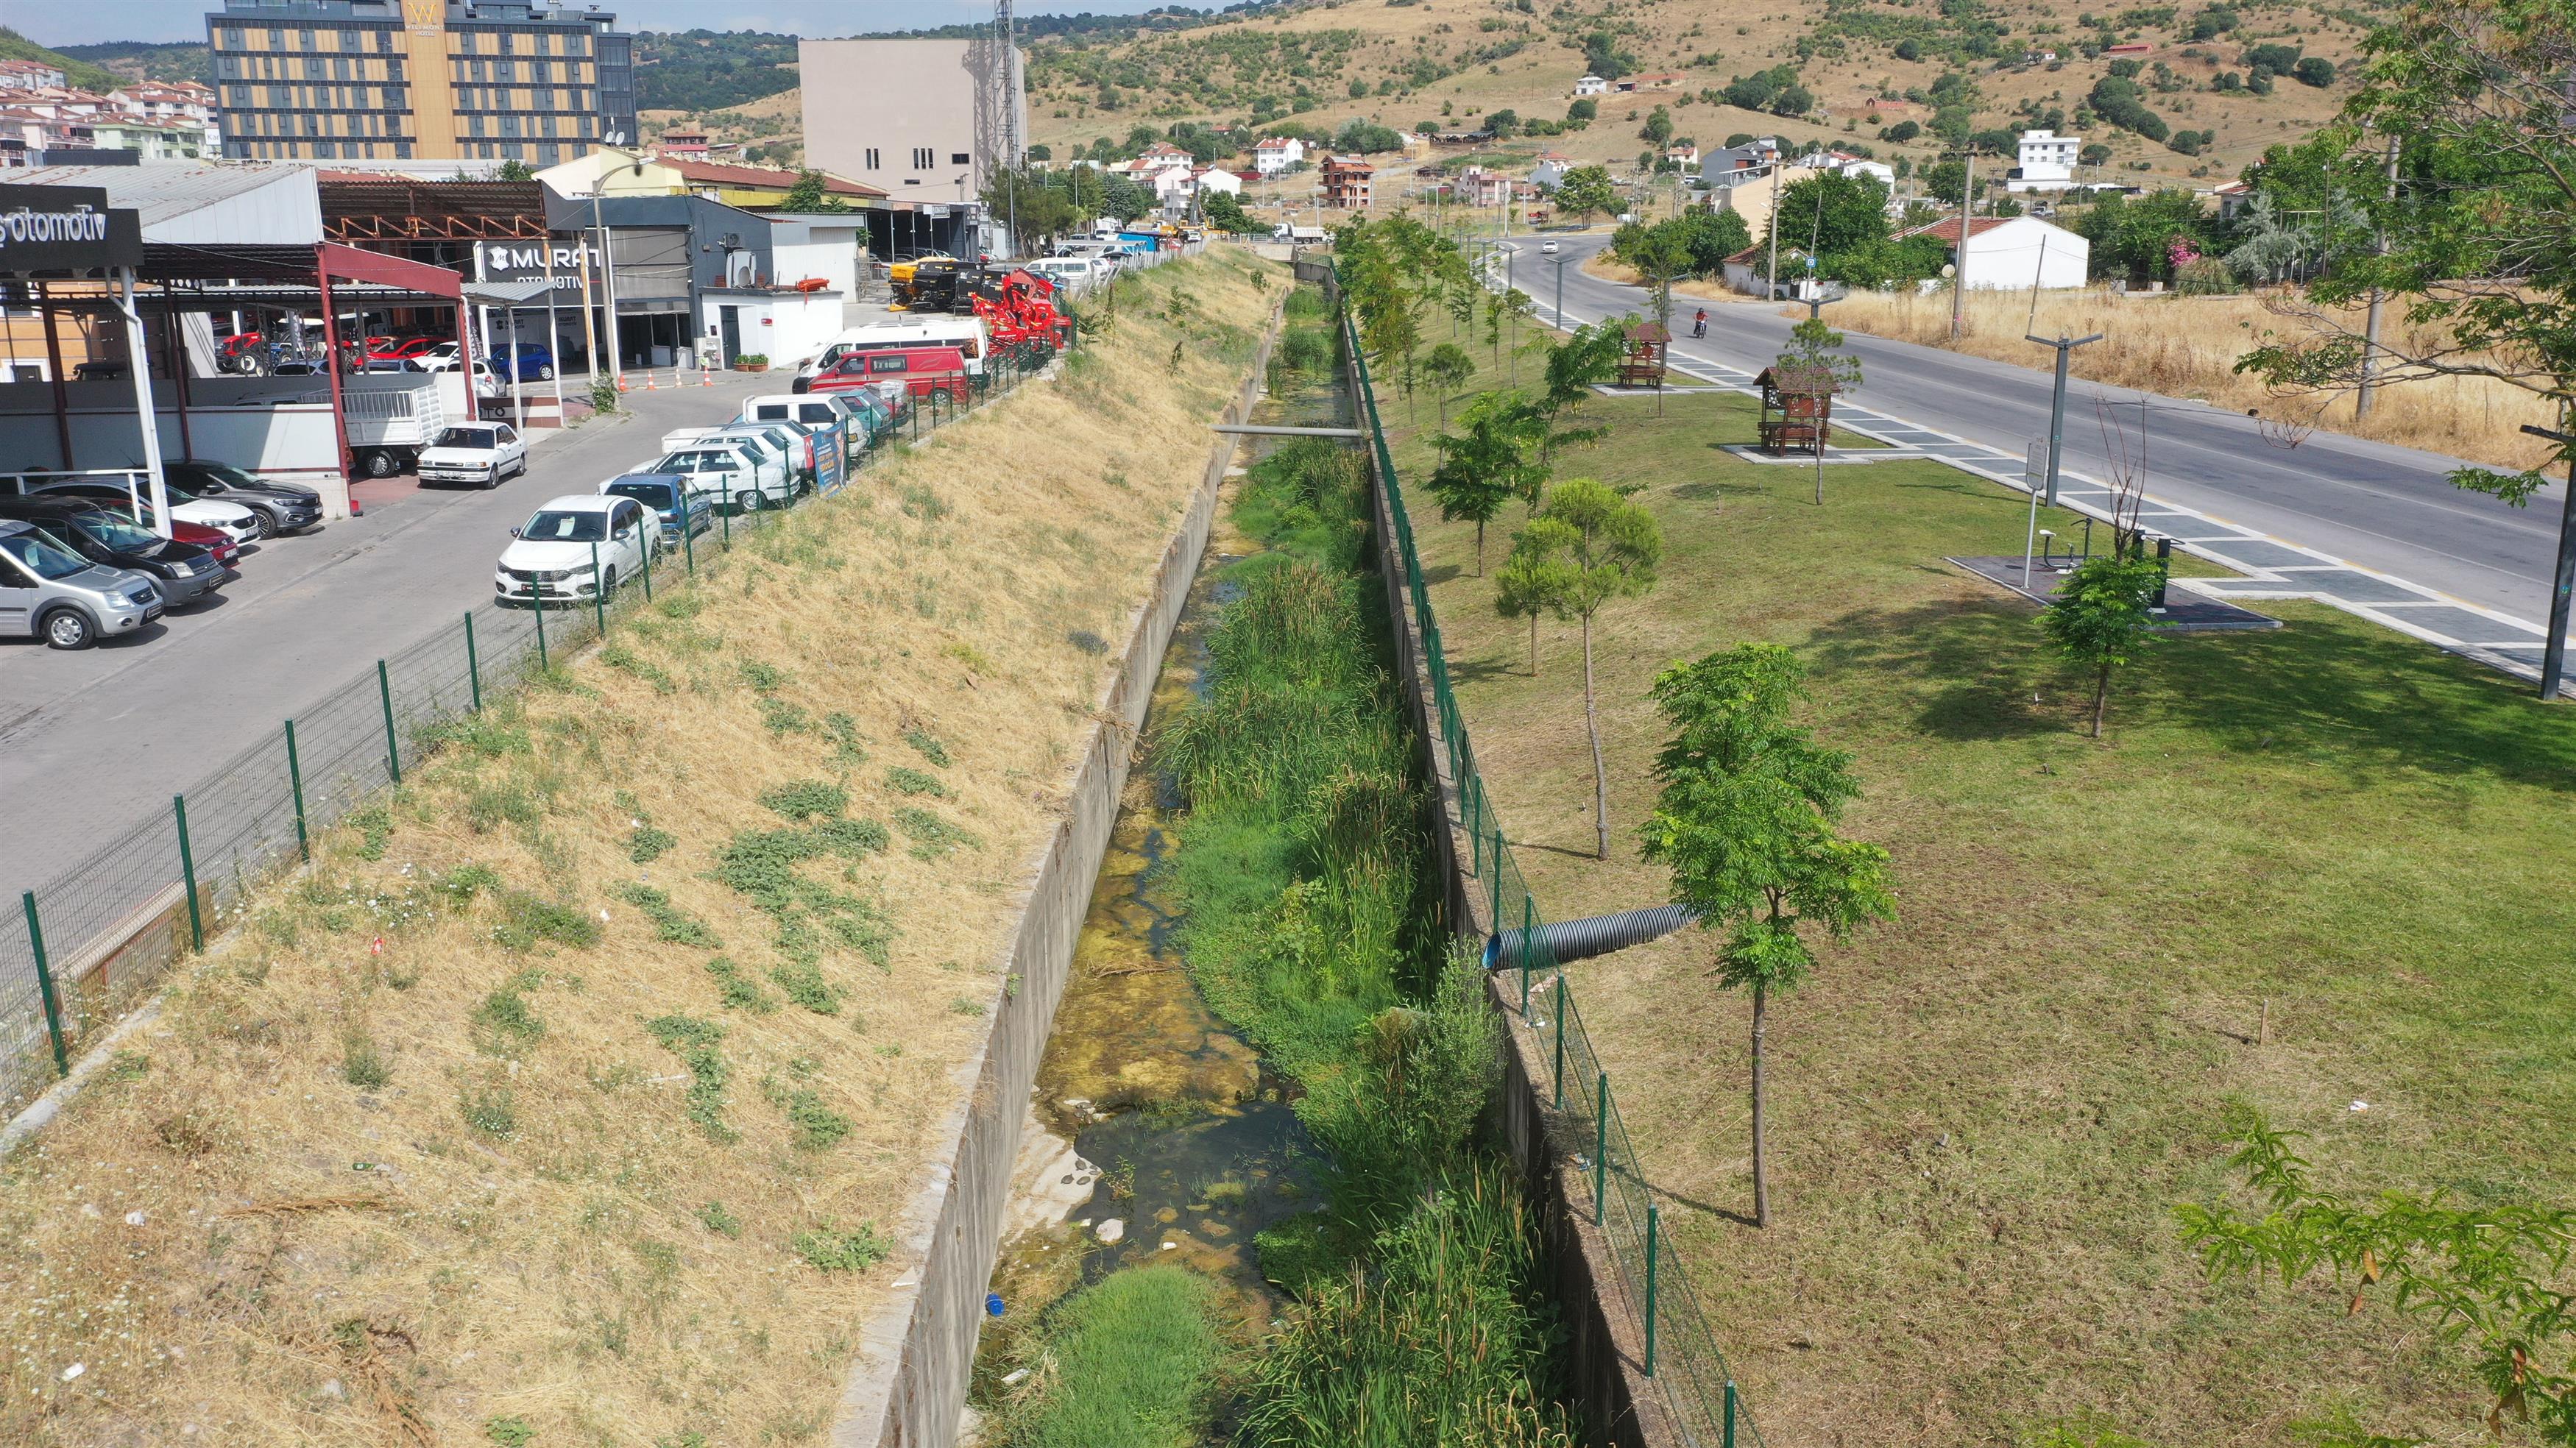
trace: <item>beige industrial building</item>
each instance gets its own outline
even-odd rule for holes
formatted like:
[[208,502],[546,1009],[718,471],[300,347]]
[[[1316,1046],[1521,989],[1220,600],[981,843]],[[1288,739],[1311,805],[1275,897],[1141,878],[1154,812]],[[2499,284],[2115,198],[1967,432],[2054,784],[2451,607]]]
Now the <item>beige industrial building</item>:
[[802,40],[799,49],[804,134],[809,165],[881,188],[895,200],[935,205],[973,203],[1002,168],[1024,155],[1027,124],[1024,78],[1016,52],[994,37],[972,39]]

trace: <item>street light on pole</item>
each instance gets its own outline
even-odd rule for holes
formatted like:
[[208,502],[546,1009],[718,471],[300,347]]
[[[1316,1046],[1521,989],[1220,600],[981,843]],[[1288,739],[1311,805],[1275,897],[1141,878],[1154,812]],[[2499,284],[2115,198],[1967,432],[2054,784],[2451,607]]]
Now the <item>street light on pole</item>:
[[2056,356],[2045,488],[2046,502],[2053,507],[2057,504],[2062,450],[2062,438],[2070,355],[2073,348],[2101,340],[2105,334],[2095,334],[2079,339],[2068,338],[2063,332],[2054,340],[2026,334],[2025,341],[2056,348]]
[[1562,275],[1565,264],[1572,259],[1570,255],[1561,255],[1554,259],[1555,275],[1555,300],[1554,313],[1557,326],[1560,330],[1564,330],[1565,316],[1562,306]]

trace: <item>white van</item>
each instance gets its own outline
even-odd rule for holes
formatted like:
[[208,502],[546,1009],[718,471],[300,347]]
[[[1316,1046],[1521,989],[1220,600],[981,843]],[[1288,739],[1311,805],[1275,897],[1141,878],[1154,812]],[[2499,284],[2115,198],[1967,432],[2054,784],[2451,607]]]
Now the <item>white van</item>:
[[1025,264],[1025,270],[1073,293],[1079,294],[1093,288],[1104,276],[1103,263],[1096,258],[1071,256],[1035,260]]
[[851,352],[926,345],[956,345],[964,355],[967,373],[980,376],[990,340],[984,321],[978,316],[925,315],[886,321],[844,331],[819,355],[800,366],[796,376],[809,379],[830,368]]

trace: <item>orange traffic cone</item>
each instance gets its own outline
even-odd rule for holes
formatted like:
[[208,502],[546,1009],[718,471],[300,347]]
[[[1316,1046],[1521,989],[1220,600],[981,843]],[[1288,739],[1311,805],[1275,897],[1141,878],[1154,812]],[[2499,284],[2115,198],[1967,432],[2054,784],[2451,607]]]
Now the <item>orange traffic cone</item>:
[[654,374],[648,369],[645,374],[646,378],[645,390],[659,390]]
[[615,375],[614,384],[617,391],[623,393],[631,390],[622,372]]

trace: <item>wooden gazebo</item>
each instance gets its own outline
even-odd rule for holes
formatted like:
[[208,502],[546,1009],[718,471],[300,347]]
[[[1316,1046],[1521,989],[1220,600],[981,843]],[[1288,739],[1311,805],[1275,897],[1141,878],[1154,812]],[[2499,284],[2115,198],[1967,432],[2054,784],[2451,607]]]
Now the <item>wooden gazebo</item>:
[[1830,441],[1832,398],[1840,388],[1829,366],[1795,367],[1774,365],[1761,372],[1756,380],[1762,392],[1758,442],[1763,450],[1776,455],[1795,450],[1820,454]]
[[1623,387],[1652,388],[1660,390],[1663,385],[1668,348],[1671,338],[1669,330],[1660,323],[1646,322],[1629,329],[1627,334],[1628,350],[1619,370],[1619,385]]

